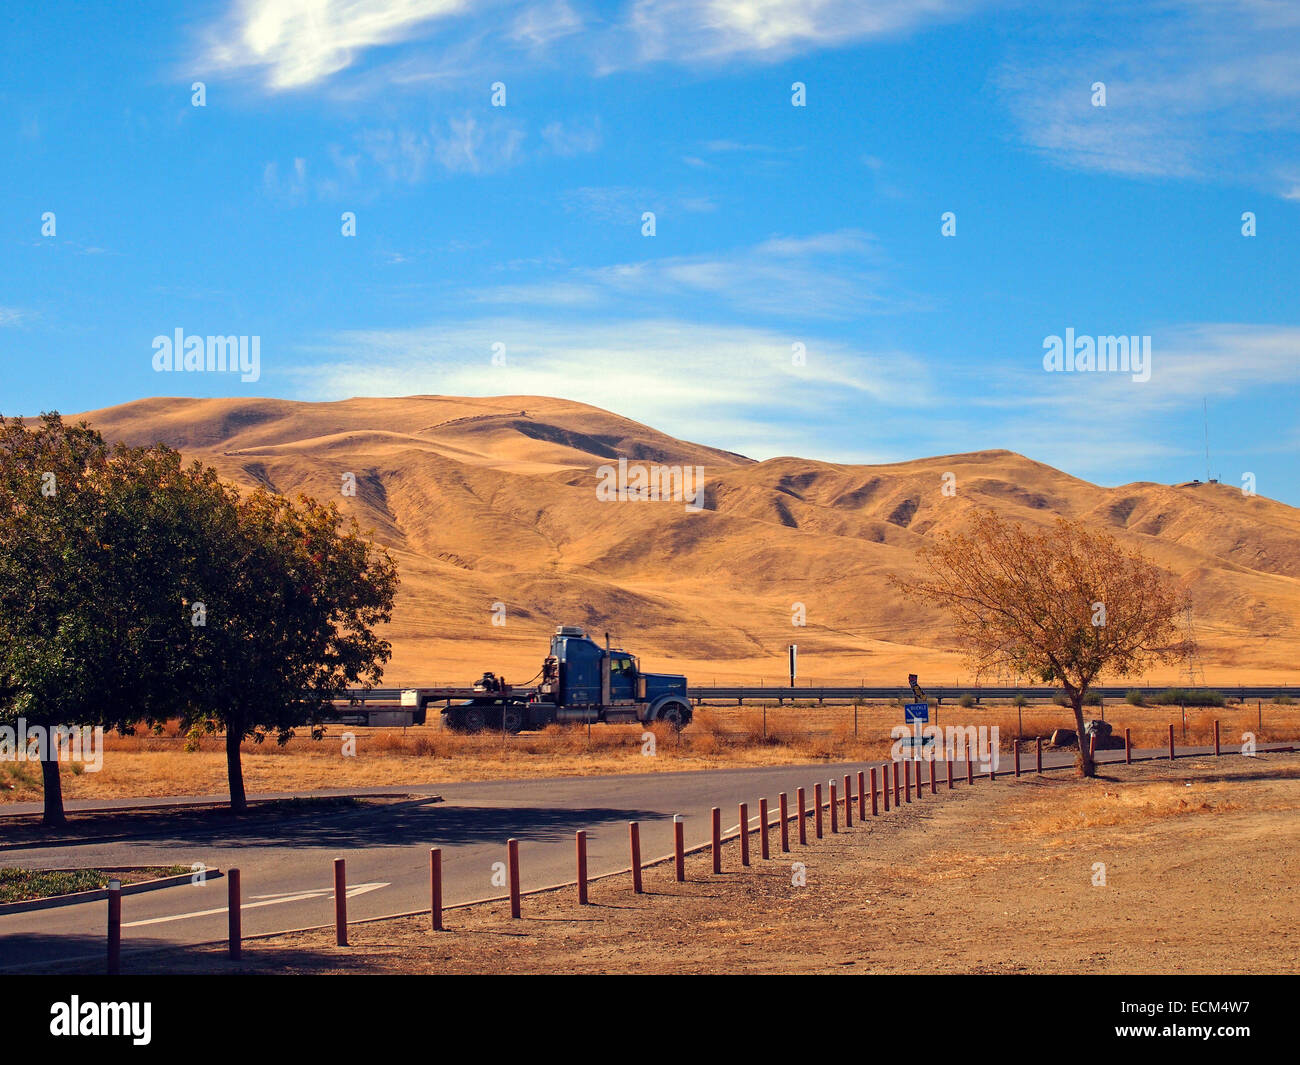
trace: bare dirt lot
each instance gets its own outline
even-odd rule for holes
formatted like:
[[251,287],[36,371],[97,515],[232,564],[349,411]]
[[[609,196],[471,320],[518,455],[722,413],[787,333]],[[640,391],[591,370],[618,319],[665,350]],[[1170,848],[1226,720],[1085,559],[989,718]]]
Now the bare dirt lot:
[[[234,964],[216,947],[131,959],[130,970],[159,972],[574,973],[850,972],[869,973],[1295,973],[1300,965],[1300,756],[1284,754],[1107,767],[1107,776],[1089,783],[1060,774],[964,784],[845,829],[801,848],[792,830],[792,854],[781,855],[775,830],[771,860],[761,860],[754,833],[752,867],[741,869],[737,840],[726,845],[723,875],[712,875],[708,853],[687,856],[687,883],[675,883],[671,863],[646,870],[646,895],[634,896],[626,873],[592,883],[589,906],[579,907],[572,888],[524,897],[522,920],[513,921],[504,902],[447,911],[445,933],[431,932],[427,915],[351,926],[349,948],[335,947],[332,928],[247,942],[243,961]],[[806,884],[798,885],[794,862],[805,863]]]

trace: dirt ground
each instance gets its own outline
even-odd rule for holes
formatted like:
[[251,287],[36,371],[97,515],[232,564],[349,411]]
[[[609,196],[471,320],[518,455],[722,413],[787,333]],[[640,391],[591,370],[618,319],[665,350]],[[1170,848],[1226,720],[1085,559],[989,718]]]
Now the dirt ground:
[[[1296,973],[1300,963],[1300,756],[1286,754],[1107,767],[1108,776],[1087,783],[1061,773],[965,783],[845,829],[801,847],[792,826],[790,855],[782,855],[773,829],[771,861],[761,860],[754,832],[751,868],[740,868],[738,840],[726,844],[722,875],[712,875],[708,853],[687,856],[687,883],[675,883],[671,862],[646,870],[644,896],[633,895],[627,873],[592,882],[589,906],[579,907],[572,887],[523,898],[523,919],[513,922],[504,902],[448,910],[445,933],[431,932],[427,916],[352,925],[347,949],[334,946],[332,929],[249,941],[242,962],[232,964],[218,946],[131,959],[135,972],[364,973]],[[806,885],[797,884],[795,861],[805,864]]]

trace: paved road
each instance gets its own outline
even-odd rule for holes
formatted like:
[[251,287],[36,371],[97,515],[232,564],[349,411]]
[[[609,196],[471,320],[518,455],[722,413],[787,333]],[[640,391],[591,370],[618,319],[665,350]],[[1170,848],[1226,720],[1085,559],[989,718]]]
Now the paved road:
[[[523,891],[569,882],[574,876],[574,831],[587,829],[591,876],[620,871],[628,866],[627,821],[641,822],[643,857],[648,861],[671,853],[673,814],[684,815],[687,847],[708,843],[711,806],[722,808],[724,831],[737,829],[737,803],[746,800],[755,819],[760,796],[768,798],[775,817],[777,795],[805,787],[811,806],[812,786],[880,763],[821,763],[813,765],[460,784],[394,789],[406,794],[440,793],[443,803],[422,799],[343,812],[316,812],[232,831],[219,825],[137,840],[41,845],[0,852],[4,864],[31,867],[104,867],[176,865],[242,869],[244,935],[323,925],[333,922],[332,859],[346,856],[350,920],[428,908],[428,848],[443,848],[445,905],[504,896],[492,882],[494,863],[504,861],[508,837],[519,839]],[[205,882],[123,897],[123,951],[218,941],[226,937],[226,880],[212,877]],[[103,901],[0,916],[0,969],[22,970],[36,962],[84,957],[102,962],[107,904]],[[1072,764],[1071,752],[1050,752],[1043,757],[1047,768]],[[1098,752],[1103,760],[1124,759],[1123,751]],[[1189,748],[1179,754],[1208,753],[1208,748]],[[1011,758],[1002,758],[1001,773],[1011,770]],[[1032,750],[1023,764],[1032,770]],[[955,772],[964,781],[965,762]]]

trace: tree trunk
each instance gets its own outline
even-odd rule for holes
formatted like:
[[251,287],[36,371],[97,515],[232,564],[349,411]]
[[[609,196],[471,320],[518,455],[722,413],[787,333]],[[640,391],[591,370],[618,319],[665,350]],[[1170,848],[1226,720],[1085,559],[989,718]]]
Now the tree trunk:
[[230,804],[232,812],[240,813],[245,811],[247,806],[242,771],[241,754],[240,750],[243,737],[242,720],[231,719],[227,724],[226,733],[226,751],[230,796]]
[[48,826],[62,826],[66,823],[61,786],[61,776],[57,750],[51,750],[46,753],[53,756],[42,760],[43,792],[44,805],[43,823]]
[[1095,777],[1096,773],[1095,763],[1089,754],[1087,738],[1084,733],[1083,702],[1084,693],[1080,692],[1077,696],[1071,697],[1075,719],[1078,745],[1078,755],[1076,761],[1076,769],[1079,776],[1086,778]]

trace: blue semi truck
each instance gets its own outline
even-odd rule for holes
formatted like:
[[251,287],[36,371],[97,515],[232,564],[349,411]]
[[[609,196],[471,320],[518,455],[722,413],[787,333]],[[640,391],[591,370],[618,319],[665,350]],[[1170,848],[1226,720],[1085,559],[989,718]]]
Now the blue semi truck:
[[401,690],[401,708],[409,713],[411,722],[424,722],[429,707],[444,703],[441,713],[445,727],[466,733],[491,729],[514,733],[557,723],[665,722],[680,730],[690,723],[692,715],[685,676],[643,672],[636,656],[624,650],[597,644],[578,626],[558,626],[536,687],[513,687],[489,672],[471,688],[418,688]]

